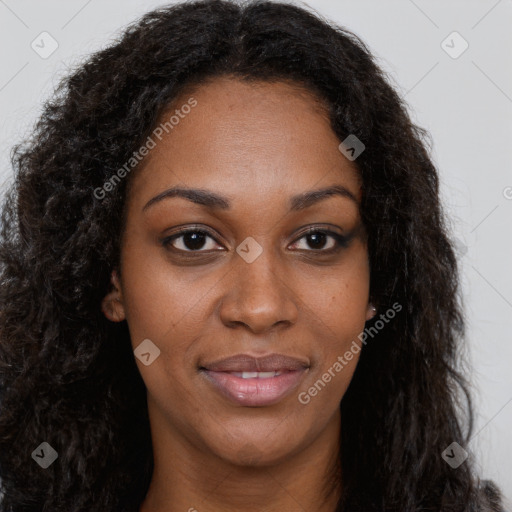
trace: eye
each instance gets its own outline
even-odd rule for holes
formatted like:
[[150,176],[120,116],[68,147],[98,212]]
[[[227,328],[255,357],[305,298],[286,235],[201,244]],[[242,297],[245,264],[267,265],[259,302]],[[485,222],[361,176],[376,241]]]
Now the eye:
[[304,241],[302,248],[298,247],[301,250],[305,250],[311,252],[318,252],[322,254],[330,254],[338,251],[343,247],[347,247],[349,242],[348,238],[329,230],[321,230],[317,228],[310,228],[307,232],[300,237],[294,244],[295,247],[300,241]]
[[[178,252],[186,252],[190,253],[199,252],[207,252],[212,250],[216,250],[216,240],[209,232],[203,229],[195,228],[187,228],[176,233],[162,240],[162,245],[168,249]],[[323,254],[329,254],[337,252],[343,247],[347,247],[349,243],[349,238],[329,230],[323,230],[313,227],[295,241],[292,247],[297,245],[299,242],[304,241],[303,247],[293,247],[296,249]],[[208,248],[208,238],[211,241]]]
[[[210,248],[206,242],[209,239],[215,241],[215,240],[210,234],[210,233],[204,230],[195,228],[188,228],[190,229],[183,230],[171,236],[164,239],[161,243],[167,248],[171,248],[183,252],[203,252],[199,249],[208,250],[215,250],[215,244],[210,244]],[[178,243],[173,243],[178,240]],[[205,249],[205,242],[207,247]]]

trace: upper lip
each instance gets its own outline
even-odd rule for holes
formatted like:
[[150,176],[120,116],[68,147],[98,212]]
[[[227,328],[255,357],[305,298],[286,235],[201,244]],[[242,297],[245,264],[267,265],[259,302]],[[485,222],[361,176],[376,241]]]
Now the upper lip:
[[233,356],[202,365],[201,368],[212,371],[227,372],[265,372],[286,370],[290,371],[304,369],[309,367],[308,361],[281,354],[270,354],[260,357],[256,357],[246,354],[238,354]]

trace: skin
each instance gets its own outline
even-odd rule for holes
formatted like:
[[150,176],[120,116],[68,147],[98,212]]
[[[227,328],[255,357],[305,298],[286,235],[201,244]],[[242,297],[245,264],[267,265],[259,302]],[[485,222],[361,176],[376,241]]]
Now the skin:
[[[329,472],[336,468],[341,422],[339,404],[349,384],[359,357],[358,352],[307,405],[298,401],[298,394],[309,389],[350,347],[374,313],[369,302],[370,273],[366,241],[358,207],[361,197],[361,180],[355,166],[337,149],[340,142],[330,127],[326,111],[313,94],[291,83],[249,83],[223,76],[200,86],[192,93],[198,104],[149,153],[141,167],[131,176],[121,248],[121,269],[112,273],[113,290],[105,298],[102,306],[107,319],[128,322],[133,349],[148,338],[162,351],[148,367],[135,358],[147,390],[155,469],[141,512],[210,511],[267,511],[300,510],[333,512],[342,489],[332,492],[324,503],[321,498]],[[235,405],[213,388],[198,370],[200,364],[242,353],[258,356],[275,352],[305,359],[310,365],[297,390],[275,405],[255,407]],[[143,210],[145,203],[173,185],[207,189],[227,197],[231,209],[213,209],[179,197],[166,198]],[[300,211],[290,212],[290,196],[334,185],[346,187],[356,200],[334,194]],[[332,230],[340,234],[354,233],[349,245],[330,255],[321,254],[337,244],[330,235],[316,243],[303,233],[308,226]],[[161,241],[185,226],[210,230],[202,245],[183,235],[164,247]],[[249,264],[235,250],[250,235],[264,251]],[[191,93],[176,100],[170,112],[186,103]]]

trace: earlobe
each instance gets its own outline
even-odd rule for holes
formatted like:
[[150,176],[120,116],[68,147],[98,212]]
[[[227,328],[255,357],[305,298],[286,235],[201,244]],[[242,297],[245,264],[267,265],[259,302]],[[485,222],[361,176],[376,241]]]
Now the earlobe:
[[368,305],[367,309],[366,320],[367,321],[374,317],[376,315],[377,311],[376,307],[370,302]]
[[120,284],[116,270],[114,270],[111,275],[111,283],[114,289],[108,293],[103,299],[101,304],[104,315],[110,320],[114,322],[120,322],[125,320],[125,313],[123,305],[122,294]]

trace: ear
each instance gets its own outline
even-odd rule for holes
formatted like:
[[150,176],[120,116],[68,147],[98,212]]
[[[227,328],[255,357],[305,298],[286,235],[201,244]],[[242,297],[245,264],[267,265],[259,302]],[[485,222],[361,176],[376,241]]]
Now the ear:
[[113,289],[102,299],[102,311],[108,319],[114,322],[120,322],[125,320],[125,310],[124,310],[122,294],[119,278],[116,270],[113,270],[111,276],[111,282]]
[[374,317],[376,315],[377,311],[376,307],[371,303],[373,302],[369,302],[367,307],[366,320],[367,321]]

